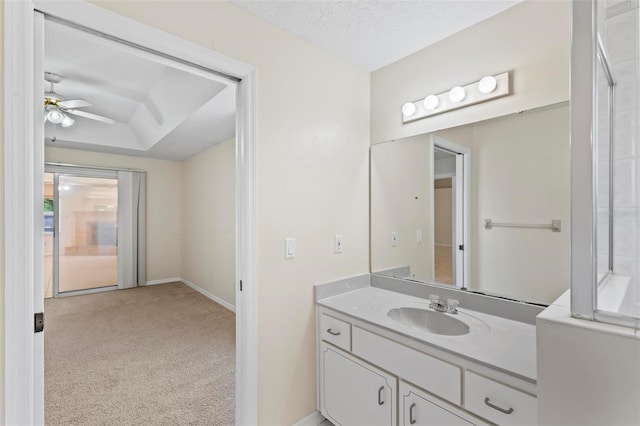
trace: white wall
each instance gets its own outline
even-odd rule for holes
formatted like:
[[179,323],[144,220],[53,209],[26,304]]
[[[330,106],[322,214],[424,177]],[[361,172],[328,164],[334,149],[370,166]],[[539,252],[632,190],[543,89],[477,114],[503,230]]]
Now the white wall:
[[235,306],[235,148],[235,139],[231,139],[204,151],[182,162],[182,188],[181,265],[181,277],[214,295]]
[[[165,1],[152,3],[110,1],[97,4],[119,13],[256,66],[258,94],[257,222],[258,242],[257,246],[259,369],[259,420],[261,424],[291,424],[315,410],[315,310],[312,284],[368,272],[368,159],[369,135],[369,73],[283,31],[226,2]],[[284,260],[283,246],[285,237],[297,237],[297,258]],[[334,234],[344,235],[344,253],[333,254]]]
[[180,263],[181,259],[181,224],[182,164],[178,162],[76,150],[51,147],[46,147],[45,152],[45,160],[49,162],[56,162],[80,165],[138,169],[147,171],[147,281],[180,277],[181,267]]
[[[569,96],[570,26],[570,1],[525,1],[476,25],[372,73],[371,78],[371,129],[372,143],[376,143],[429,132],[568,100]],[[430,94],[443,92],[457,85],[462,85],[476,81],[486,75],[494,75],[505,71],[512,71],[512,95],[499,99],[405,124],[401,120],[401,106],[408,101],[415,101]]]

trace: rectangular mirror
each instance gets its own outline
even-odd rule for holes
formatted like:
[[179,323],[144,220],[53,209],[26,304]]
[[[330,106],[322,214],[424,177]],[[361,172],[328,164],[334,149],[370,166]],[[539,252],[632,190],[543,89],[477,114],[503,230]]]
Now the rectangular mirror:
[[548,304],[570,287],[570,176],[569,107],[567,102],[472,124],[373,145],[370,152],[371,232],[371,273],[437,284],[533,303]]

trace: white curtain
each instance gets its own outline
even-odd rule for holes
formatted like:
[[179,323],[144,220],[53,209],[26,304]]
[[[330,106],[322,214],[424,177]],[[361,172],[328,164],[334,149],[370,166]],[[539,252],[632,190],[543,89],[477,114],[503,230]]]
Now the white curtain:
[[118,289],[130,288],[146,284],[146,174],[142,172],[118,171]]

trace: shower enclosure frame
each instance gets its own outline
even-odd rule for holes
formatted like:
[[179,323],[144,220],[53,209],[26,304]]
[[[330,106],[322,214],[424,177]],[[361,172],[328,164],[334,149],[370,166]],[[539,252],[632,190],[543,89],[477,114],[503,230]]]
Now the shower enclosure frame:
[[597,91],[597,67],[602,65],[609,85],[609,130],[610,146],[608,155],[610,160],[609,177],[609,213],[613,208],[613,151],[614,147],[613,132],[613,110],[615,91],[615,80],[608,63],[606,52],[598,34],[598,0],[572,0],[571,55],[571,224],[571,315],[577,318],[629,327],[637,327],[638,319],[631,316],[598,309],[598,286],[606,280],[613,272],[613,217],[609,214],[608,271],[599,281],[597,270],[597,172],[597,142],[598,132],[596,95]]

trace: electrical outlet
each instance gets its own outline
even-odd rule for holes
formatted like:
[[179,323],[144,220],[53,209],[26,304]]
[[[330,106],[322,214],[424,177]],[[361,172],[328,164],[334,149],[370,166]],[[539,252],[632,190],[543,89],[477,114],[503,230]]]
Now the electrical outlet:
[[343,239],[342,235],[335,235],[334,242],[334,253],[342,253],[343,251]]

